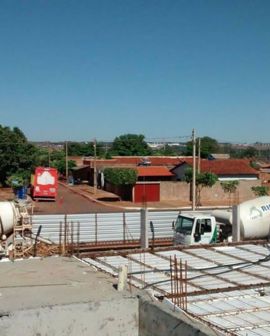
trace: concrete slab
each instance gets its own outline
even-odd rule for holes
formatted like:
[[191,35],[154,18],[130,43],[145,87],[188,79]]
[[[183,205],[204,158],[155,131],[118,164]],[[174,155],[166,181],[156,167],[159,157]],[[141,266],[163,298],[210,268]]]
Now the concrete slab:
[[0,291],[0,313],[21,309],[32,308],[47,305],[52,305],[73,303],[106,300],[116,300],[123,297],[131,297],[130,293],[126,291],[122,293],[117,292],[113,286],[118,281],[107,274],[95,270],[95,269],[73,258],[52,257],[41,259],[31,259],[12,262],[0,262],[0,276],[1,280]]
[[117,280],[73,258],[51,257],[42,259],[32,259],[13,262],[0,262],[0,276],[1,280],[0,291],[0,325],[1,335],[16,335],[21,334],[26,336],[39,335],[79,335],[88,335],[93,334],[104,335],[138,335],[138,300],[135,292],[131,293],[127,291],[119,292],[114,289]]

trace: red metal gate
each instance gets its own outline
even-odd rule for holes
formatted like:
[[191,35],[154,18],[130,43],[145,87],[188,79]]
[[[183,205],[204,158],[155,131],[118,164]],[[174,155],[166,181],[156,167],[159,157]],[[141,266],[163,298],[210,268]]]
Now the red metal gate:
[[138,203],[147,202],[159,202],[160,200],[160,184],[158,183],[144,183],[140,184],[136,184],[134,188],[134,202]]

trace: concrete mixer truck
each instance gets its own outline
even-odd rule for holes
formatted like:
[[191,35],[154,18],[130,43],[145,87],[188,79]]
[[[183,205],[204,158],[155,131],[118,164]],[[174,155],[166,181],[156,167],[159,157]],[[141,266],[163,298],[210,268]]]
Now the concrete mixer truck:
[[[179,213],[176,221],[173,225],[174,229],[174,244],[181,244],[185,245],[198,244],[206,244],[217,243],[223,241],[227,241],[231,239],[234,224],[232,211],[220,210],[215,210],[210,212],[200,212],[196,211],[192,212],[183,212]],[[238,213],[240,228],[240,240],[264,239],[270,236],[270,196],[264,196],[238,204]]]
[[24,232],[31,232],[31,224],[30,217],[28,211],[26,202],[6,201],[1,201],[0,204],[0,257],[6,256],[10,250],[16,253],[17,251],[22,249],[22,245],[25,241]]

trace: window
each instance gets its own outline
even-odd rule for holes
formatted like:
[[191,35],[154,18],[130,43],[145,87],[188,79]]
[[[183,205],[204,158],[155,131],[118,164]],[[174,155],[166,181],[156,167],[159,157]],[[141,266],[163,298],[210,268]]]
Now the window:
[[176,223],[175,229],[176,227],[176,232],[178,232],[186,234],[191,234],[193,226],[194,219],[193,221],[193,219],[181,216],[178,216]]
[[211,223],[211,219],[209,218],[205,219],[201,219],[200,221],[201,227],[201,231],[205,233],[208,233],[212,231]]

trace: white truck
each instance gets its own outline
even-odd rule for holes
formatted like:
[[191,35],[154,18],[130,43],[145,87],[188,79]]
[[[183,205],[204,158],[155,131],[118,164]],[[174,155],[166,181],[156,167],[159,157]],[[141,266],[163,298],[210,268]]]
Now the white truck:
[[[220,210],[215,210],[209,213],[193,211],[195,212],[180,212],[174,225],[174,244],[188,245],[195,244],[207,244],[216,243],[222,241],[227,241],[231,239],[233,221],[232,216],[232,211]],[[242,240],[262,239],[270,237],[270,196],[264,196],[241,203],[238,207],[239,207],[240,236]]]

